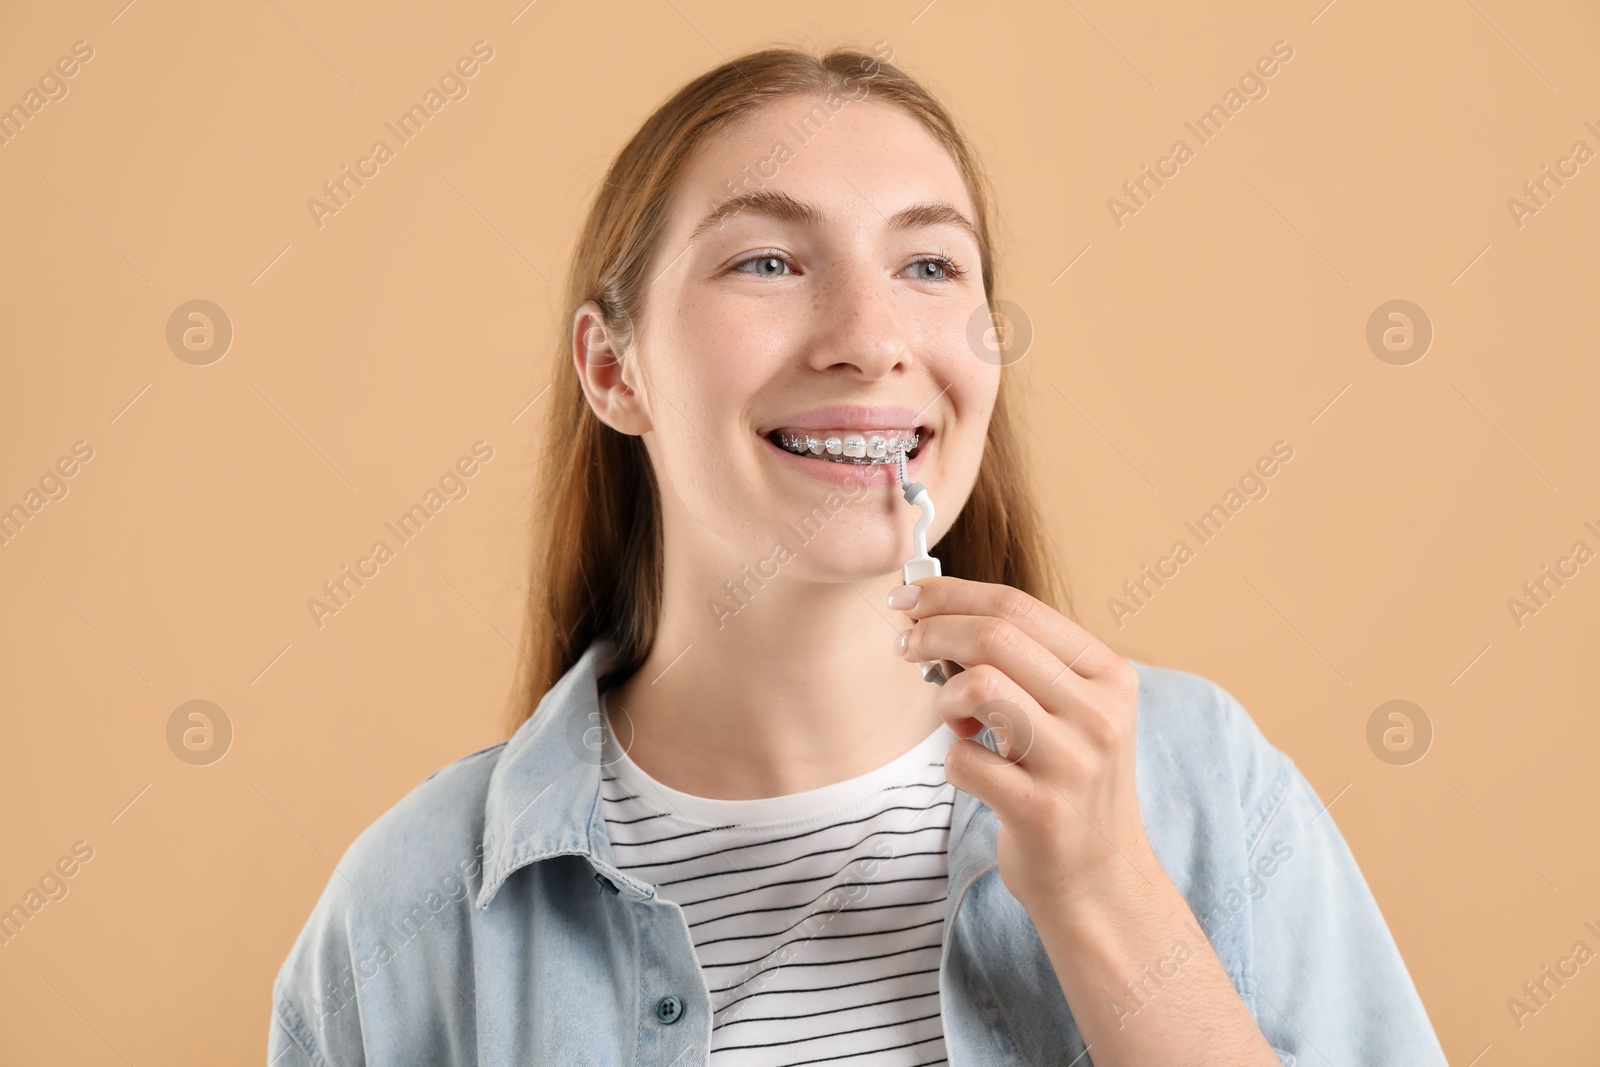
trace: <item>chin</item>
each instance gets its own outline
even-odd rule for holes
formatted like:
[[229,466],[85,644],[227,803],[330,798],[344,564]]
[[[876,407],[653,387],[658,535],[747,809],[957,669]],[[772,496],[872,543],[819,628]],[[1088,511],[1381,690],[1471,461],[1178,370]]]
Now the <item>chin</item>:
[[905,502],[897,488],[876,488],[852,495],[849,491],[820,489],[811,498],[781,491],[772,506],[762,508],[760,515],[732,521],[751,530],[749,551],[763,576],[778,568],[792,577],[810,581],[835,582],[872,578],[897,572],[912,553],[911,531],[919,510]]
[[810,580],[836,583],[874,579],[890,574],[898,574],[905,559],[911,551],[908,545],[899,555],[892,549],[869,553],[851,549],[818,551],[808,554],[800,553],[785,569]]

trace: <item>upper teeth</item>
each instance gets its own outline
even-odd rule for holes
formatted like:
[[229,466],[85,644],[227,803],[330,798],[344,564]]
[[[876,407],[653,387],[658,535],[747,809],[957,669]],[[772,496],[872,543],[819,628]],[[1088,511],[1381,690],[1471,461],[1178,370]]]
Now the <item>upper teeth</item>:
[[781,446],[793,452],[818,456],[824,455],[839,462],[874,463],[894,462],[899,452],[916,449],[920,436],[913,430],[909,431],[857,432],[828,432],[808,433],[779,431],[776,436]]

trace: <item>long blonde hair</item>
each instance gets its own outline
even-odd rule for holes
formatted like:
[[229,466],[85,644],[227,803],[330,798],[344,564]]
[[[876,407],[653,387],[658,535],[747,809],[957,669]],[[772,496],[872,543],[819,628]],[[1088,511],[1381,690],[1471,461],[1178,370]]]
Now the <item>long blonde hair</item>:
[[[995,308],[992,195],[977,157],[947,111],[923,85],[884,59],[852,48],[837,48],[820,57],[787,46],[749,53],[712,69],[684,86],[646,120],[611,164],[584,222],[566,281],[565,315],[556,317],[558,333],[531,532],[530,590],[523,634],[523,659],[511,697],[509,728],[512,732],[534,713],[540,699],[599,636],[614,639],[618,654],[601,682],[602,690],[638,671],[654,641],[662,594],[662,530],[654,472],[641,438],[616,431],[598,420],[582,390],[572,354],[571,318],[585,301],[597,301],[616,346],[626,350],[641,312],[648,264],[664,227],[673,184],[698,145],[740,117],[780,98],[855,94],[864,83],[869,96],[903,107],[947,149],[962,173],[974,206],[985,297]],[[974,490],[935,552],[946,575],[1012,586],[1070,614],[1070,592],[1056,563],[1028,480],[1014,422],[1013,375],[1003,373]]]

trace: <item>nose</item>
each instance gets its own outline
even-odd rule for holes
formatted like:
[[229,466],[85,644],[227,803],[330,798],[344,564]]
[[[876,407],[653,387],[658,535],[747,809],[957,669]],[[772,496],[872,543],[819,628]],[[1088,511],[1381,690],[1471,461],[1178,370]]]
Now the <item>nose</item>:
[[813,307],[814,320],[821,326],[810,356],[810,366],[820,371],[854,367],[865,380],[877,380],[894,370],[910,368],[913,358],[907,336],[893,301],[890,283],[867,266],[837,272],[822,289]]

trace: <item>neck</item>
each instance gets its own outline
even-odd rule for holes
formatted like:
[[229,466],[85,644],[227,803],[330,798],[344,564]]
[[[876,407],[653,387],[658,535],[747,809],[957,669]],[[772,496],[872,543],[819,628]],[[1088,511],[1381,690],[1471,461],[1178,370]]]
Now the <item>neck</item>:
[[927,737],[941,722],[932,705],[939,688],[923,681],[917,667],[894,652],[895,636],[910,625],[909,617],[884,605],[888,590],[902,583],[900,573],[841,581],[817,581],[783,572],[728,597],[719,576],[674,581],[685,569],[668,567],[657,635],[644,666],[608,696],[611,727],[637,765],[664,785],[693,795],[719,799],[754,799],[805,791],[850,778],[883,765]]

